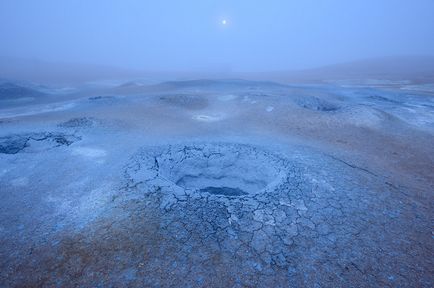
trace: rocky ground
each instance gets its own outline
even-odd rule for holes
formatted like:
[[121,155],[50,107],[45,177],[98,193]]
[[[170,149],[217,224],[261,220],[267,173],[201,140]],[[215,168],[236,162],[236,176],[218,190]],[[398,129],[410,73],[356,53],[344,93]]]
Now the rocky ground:
[[267,82],[197,80],[146,86],[132,83],[110,88],[87,89],[75,94],[39,99],[43,94],[31,93],[21,105],[7,96],[0,111],[0,287],[432,287],[434,239],[432,233],[434,174],[434,94],[429,91],[391,87],[324,85],[283,85]]

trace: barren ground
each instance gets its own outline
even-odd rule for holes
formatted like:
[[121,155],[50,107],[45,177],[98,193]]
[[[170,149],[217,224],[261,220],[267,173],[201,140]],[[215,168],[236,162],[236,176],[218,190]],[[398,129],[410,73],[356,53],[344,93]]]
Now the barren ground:
[[74,94],[55,97],[36,95],[34,99],[0,100],[0,287],[394,287],[432,287],[434,271],[433,211],[434,171],[434,92],[393,86],[291,85],[236,80],[218,81],[199,80],[148,86],[132,84],[111,88],[83,90]]

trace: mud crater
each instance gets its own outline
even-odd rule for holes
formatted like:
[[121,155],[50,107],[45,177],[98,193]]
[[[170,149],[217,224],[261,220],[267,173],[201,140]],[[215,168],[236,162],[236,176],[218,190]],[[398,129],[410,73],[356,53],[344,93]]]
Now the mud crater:
[[240,196],[258,192],[262,190],[277,177],[278,172],[274,167],[270,167],[266,160],[266,156],[256,151],[237,151],[220,147],[201,147],[206,150],[190,153],[185,150],[178,152],[185,156],[178,161],[176,158],[170,157],[169,159],[161,158],[161,162],[160,171],[162,175],[177,185],[183,188],[216,195],[233,196]]
[[[33,147],[35,152],[61,146],[69,146],[75,142],[81,140],[81,137],[77,136],[73,134],[69,134],[50,132],[41,132],[39,133],[32,133],[16,134],[0,137],[0,154],[16,154],[22,152],[29,147]],[[39,143],[39,145],[35,144]]]
[[301,99],[297,99],[296,102],[302,108],[314,111],[327,112],[332,112],[340,110],[341,108],[338,104],[314,97],[306,97]]
[[136,170],[132,169],[127,170],[131,183],[144,183],[148,186],[157,186],[168,187],[173,191],[180,191],[186,193],[206,194],[227,197],[240,197],[272,191],[276,185],[283,182],[288,173],[287,164],[283,158],[255,146],[242,144],[224,143],[212,143],[210,144],[179,145],[163,148],[157,148],[151,152],[144,152],[139,154],[140,163],[130,166],[140,168]]

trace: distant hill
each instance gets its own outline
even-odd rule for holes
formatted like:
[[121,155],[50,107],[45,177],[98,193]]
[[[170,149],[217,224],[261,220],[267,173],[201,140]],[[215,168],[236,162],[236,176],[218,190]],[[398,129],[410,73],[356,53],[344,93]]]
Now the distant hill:
[[91,65],[76,63],[58,63],[32,59],[23,59],[0,57],[0,78],[11,79],[17,81],[26,81],[47,84],[67,84],[67,85],[94,81],[114,79],[130,79],[139,76],[141,72],[128,69],[124,69],[115,67],[98,65]]
[[[236,72],[188,71],[189,67],[186,67],[185,71],[147,71],[145,66],[142,70],[125,69],[107,66],[88,65],[73,63],[54,63],[36,60],[0,58],[0,78],[48,84],[73,84],[88,82],[108,80],[125,81],[123,89],[139,90],[144,88],[140,86],[172,80],[211,79],[242,79],[260,81],[270,81],[286,83],[311,83],[344,80],[358,81],[371,80],[407,81],[412,84],[427,83],[434,83],[434,56],[402,56],[398,57],[386,57],[362,60],[326,66],[313,69],[299,70],[290,70],[266,72],[252,72],[240,73]],[[187,82],[182,84],[178,83],[171,83],[175,85],[209,85],[210,83]],[[142,79],[138,82],[131,82],[131,79]]]
[[172,81],[163,82],[157,86],[168,88],[207,88],[215,86],[221,88],[221,87],[228,88],[233,88],[249,86],[250,87],[278,86],[280,86],[280,84],[269,81],[250,81],[242,79],[217,79],[219,80],[211,79],[200,79],[196,80]]
[[399,57],[389,57],[368,59],[326,66],[318,68],[296,71],[279,71],[267,73],[256,73],[246,74],[246,78],[263,79],[272,80],[282,82],[318,82],[342,80],[373,80],[408,81],[411,83],[434,83],[434,57],[426,56],[403,56]]
[[2,82],[4,83],[0,83],[0,100],[17,100],[25,98],[37,98],[45,95],[45,94],[37,90],[22,86],[9,82]]
[[106,92],[118,94],[138,94],[148,92],[156,92],[160,93],[166,91],[179,91],[192,89],[196,90],[201,89],[209,91],[214,91],[224,89],[258,89],[266,87],[271,88],[281,88],[286,86],[281,84],[269,81],[256,81],[240,79],[197,79],[195,80],[186,80],[166,81],[155,84],[149,85],[132,82],[127,82],[111,89]]

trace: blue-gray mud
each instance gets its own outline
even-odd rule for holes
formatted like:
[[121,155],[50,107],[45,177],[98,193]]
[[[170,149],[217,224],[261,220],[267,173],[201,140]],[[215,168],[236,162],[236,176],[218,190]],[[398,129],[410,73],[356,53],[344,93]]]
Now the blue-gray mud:
[[106,97],[85,93],[71,105],[52,104],[51,108],[28,107],[0,110],[3,119],[0,123],[0,287],[432,287],[434,275],[432,225],[434,153],[432,95],[378,89],[322,87],[299,87],[237,81],[225,83],[199,82],[171,83],[130,94],[119,90],[101,95],[128,95]]

